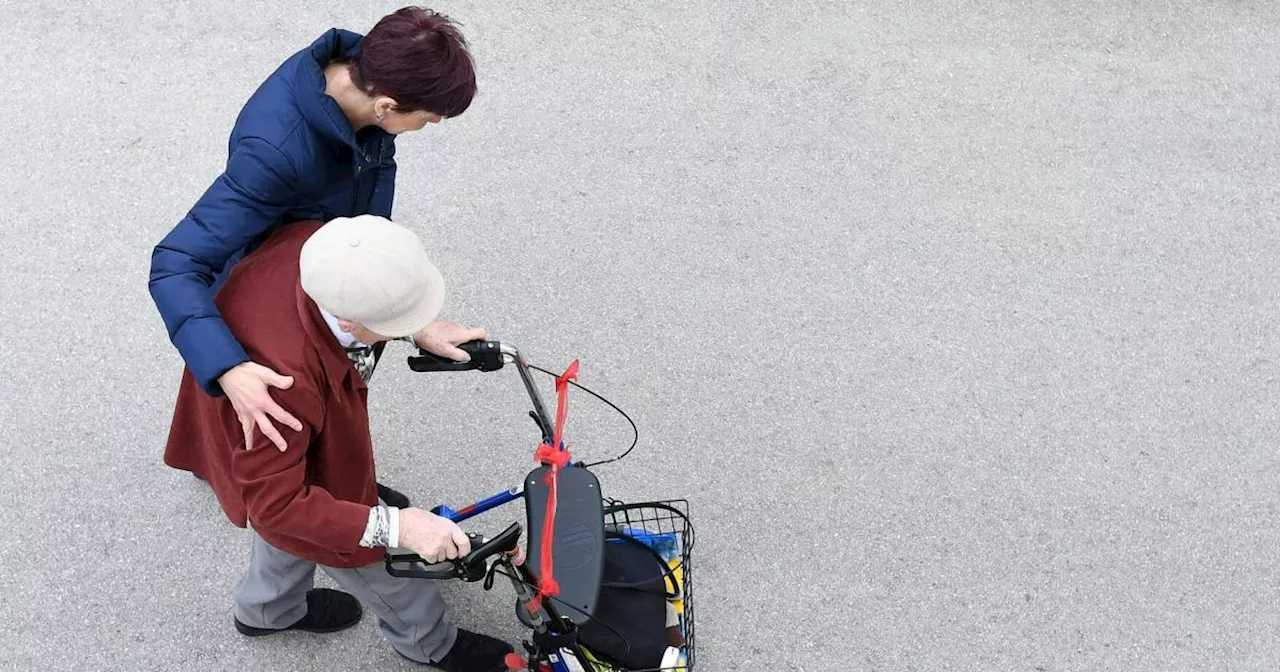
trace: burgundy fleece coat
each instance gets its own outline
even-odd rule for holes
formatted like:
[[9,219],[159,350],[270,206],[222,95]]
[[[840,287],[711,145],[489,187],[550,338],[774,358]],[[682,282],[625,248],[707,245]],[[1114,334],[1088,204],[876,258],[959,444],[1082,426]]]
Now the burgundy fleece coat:
[[360,567],[381,561],[385,549],[359,547],[371,506],[377,503],[376,479],[367,412],[367,388],[313,302],[303,293],[299,278],[299,256],[303,244],[322,222],[297,222],[279,229],[259,248],[235,265],[215,301],[225,321],[254,361],[295,379],[289,390],[271,389],[272,397],[304,425],[300,433],[276,423],[289,448],[283,453],[255,429],[252,450],[245,450],[242,429],[226,396],[212,397],[202,390],[189,369],[184,370],[164,457],[168,466],[198,473],[208,481],[230,522],[244,528],[248,522],[272,546],[321,565],[343,568]]

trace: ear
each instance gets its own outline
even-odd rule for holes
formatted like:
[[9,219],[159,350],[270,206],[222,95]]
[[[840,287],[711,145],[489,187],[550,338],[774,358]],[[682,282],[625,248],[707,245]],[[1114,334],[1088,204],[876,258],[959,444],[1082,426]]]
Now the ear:
[[398,106],[395,100],[386,96],[379,96],[374,99],[374,112],[376,117],[385,118],[391,112],[395,111]]
[[350,334],[360,327],[357,323],[343,319],[339,319],[338,322],[339,329],[345,333]]

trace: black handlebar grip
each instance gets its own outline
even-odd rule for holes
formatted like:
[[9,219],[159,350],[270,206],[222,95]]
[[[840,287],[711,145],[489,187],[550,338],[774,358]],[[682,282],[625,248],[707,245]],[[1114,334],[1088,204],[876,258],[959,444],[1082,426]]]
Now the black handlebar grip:
[[491,539],[478,538],[469,534],[473,545],[470,553],[462,559],[462,563],[469,568],[479,567],[483,568],[483,564],[491,557],[500,553],[508,553],[516,549],[522,530],[520,523],[512,523],[506,530]]
[[461,362],[437,355],[420,349],[417,355],[409,356],[408,361],[410,369],[416,372],[459,371],[477,370],[482,371],[494,371],[503,368],[503,360],[500,341],[473,340],[462,344],[458,347],[468,353],[471,358],[469,362]]
[[413,578],[437,580],[458,579],[470,582],[480,581],[487,573],[486,560],[494,555],[511,551],[516,547],[522,528],[515,522],[495,538],[488,539],[478,533],[466,533],[472,547],[471,551],[466,557],[450,560],[443,560],[433,564],[427,564],[421,556],[412,553],[404,554],[386,554],[385,559],[386,571],[392,576],[400,578]]

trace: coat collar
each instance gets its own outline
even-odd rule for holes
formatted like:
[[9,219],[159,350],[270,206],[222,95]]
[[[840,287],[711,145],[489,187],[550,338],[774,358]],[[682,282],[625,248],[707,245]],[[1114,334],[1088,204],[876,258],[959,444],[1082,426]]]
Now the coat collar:
[[363,38],[360,34],[334,27],[316,39],[298,61],[296,76],[294,80],[295,96],[303,116],[309,124],[328,140],[350,146],[359,156],[364,153],[355,131],[337,102],[325,93],[326,81],[324,75],[324,67],[334,60],[348,58],[355,54]]
[[355,390],[367,389],[367,385],[357,373],[355,368],[346,355],[345,351],[331,330],[314,301],[304,292],[299,278],[296,287],[297,310],[309,344],[317,352],[325,378],[335,399],[342,400],[344,387],[349,379]]

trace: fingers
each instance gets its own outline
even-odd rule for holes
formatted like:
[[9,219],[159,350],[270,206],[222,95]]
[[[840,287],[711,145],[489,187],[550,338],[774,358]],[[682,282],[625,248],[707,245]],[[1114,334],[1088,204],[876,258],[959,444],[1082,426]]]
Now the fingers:
[[436,355],[461,362],[467,362],[471,359],[470,355],[455,346],[471,341],[488,339],[488,335],[485,329],[476,327],[472,328],[465,327],[459,323],[453,322],[438,321],[433,323],[415,335],[415,342],[420,344],[422,348]]
[[439,343],[433,351],[437,355],[461,362],[469,362],[471,358],[469,354],[454,345],[446,343]]
[[487,332],[481,328],[464,328],[460,328],[449,335],[449,340],[439,344],[436,354],[448,357],[457,361],[466,362],[471,361],[471,356],[456,346],[466,342],[487,339]]
[[281,389],[287,389],[293,385],[293,377],[283,376],[266,367],[251,362],[241,365],[250,375],[224,387],[241,421],[247,450],[253,447],[253,431],[255,426],[282,452],[287,449],[287,443],[275,426],[273,420],[300,432],[303,427],[300,421],[273,400],[269,392],[269,385]]
[[276,421],[287,425],[295,431],[302,431],[302,423],[294,416],[276,403],[268,397],[268,403],[266,407],[266,412]]
[[440,538],[441,554],[449,559],[459,559],[471,551],[469,539],[459,526],[451,522],[447,523],[447,532]]
[[258,427],[267,438],[282,452],[286,451],[287,447],[287,443],[265,414],[259,410],[254,416]]
[[459,552],[459,557],[467,555],[471,552],[470,540],[460,527],[455,526],[452,531],[451,537]]
[[451,560],[461,557],[455,545],[447,539],[443,539],[430,551],[426,553],[418,552],[418,555],[424,559],[428,564],[442,562],[447,559]]
[[455,526],[446,536],[440,536],[435,544],[430,544],[428,548],[416,552],[429,564],[462,558],[471,552],[470,540],[460,528]]
[[287,389],[291,387],[293,383],[293,377],[282,375],[270,368],[253,362],[247,362],[241,365],[254,376],[263,387],[270,386],[282,389]]
[[252,445],[253,423],[252,419],[249,415],[245,414],[239,416],[241,421],[246,450],[252,450]]

